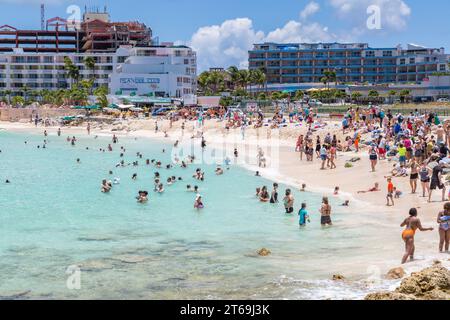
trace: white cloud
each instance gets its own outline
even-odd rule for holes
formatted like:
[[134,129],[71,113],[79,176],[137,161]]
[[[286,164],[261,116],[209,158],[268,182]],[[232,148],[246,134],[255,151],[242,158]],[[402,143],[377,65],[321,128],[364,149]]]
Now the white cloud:
[[253,44],[261,42],[275,42],[284,43],[307,42],[333,41],[337,40],[337,36],[329,32],[327,27],[322,26],[318,23],[304,23],[297,21],[289,21],[282,27],[276,29],[266,34],[262,31],[258,31],[254,29],[252,20],[248,18],[236,18],[238,19],[228,20],[219,25],[206,26],[198,29],[187,44],[191,46],[197,53],[199,70],[204,70],[214,66],[221,67],[227,67],[231,65],[235,65],[241,68],[246,68],[248,65],[248,52],[253,46]]
[[402,30],[407,26],[407,21],[411,14],[411,8],[402,0],[329,0],[330,4],[337,10],[338,15],[342,18],[351,20],[361,24],[367,20],[368,16],[366,11],[368,7],[374,5],[379,7],[381,11],[381,24],[383,29]]
[[311,1],[313,2],[308,3],[304,9],[300,12],[300,18],[304,20],[313,15],[320,10],[320,6],[317,2]]
[[215,66],[219,67],[234,64],[240,67],[246,67],[247,63],[247,50],[251,48],[253,43],[261,41],[264,37],[264,33],[260,31],[256,31],[253,26],[253,22],[248,18],[237,18],[232,20],[227,20],[220,25],[207,26],[199,28],[192,37],[189,44],[198,54],[198,68],[202,70]]
[[289,21],[285,26],[281,28],[277,28],[276,30],[269,32],[267,36],[265,37],[265,41],[271,42],[290,43],[312,42],[316,42],[320,41],[325,42],[329,41],[336,40],[336,36],[328,32],[328,28],[323,26],[318,23],[303,24],[297,21]]

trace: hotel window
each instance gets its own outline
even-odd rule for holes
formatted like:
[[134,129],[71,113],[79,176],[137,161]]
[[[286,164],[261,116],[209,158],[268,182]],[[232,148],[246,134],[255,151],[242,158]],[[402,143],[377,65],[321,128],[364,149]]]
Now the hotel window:
[[189,59],[184,59],[184,63],[185,65],[189,64]]
[[446,71],[446,65],[445,64],[441,64],[440,67],[440,71]]
[[54,60],[53,57],[49,56],[45,56],[44,59],[44,61],[42,62],[47,63],[53,63]]
[[383,57],[392,57],[393,56],[392,51],[383,51]]
[[415,64],[415,58],[410,58],[409,60],[409,64]]
[[406,59],[402,58],[404,59],[400,59],[400,65],[405,65],[406,63]]
[[366,51],[366,57],[374,57],[375,56],[375,52],[373,51]]

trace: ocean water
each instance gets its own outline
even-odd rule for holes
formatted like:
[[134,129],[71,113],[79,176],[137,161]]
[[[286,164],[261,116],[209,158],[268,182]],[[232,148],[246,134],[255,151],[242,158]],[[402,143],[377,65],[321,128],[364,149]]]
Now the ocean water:
[[[0,265],[0,297],[7,299],[290,299],[359,299],[369,291],[392,286],[391,282],[378,281],[387,265],[397,263],[402,249],[399,237],[398,218],[380,217],[380,213],[350,210],[340,206],[342,199],[331,198],[334,227],[321,228],[319,210],[322,194],[294,192],[297,212],[302,201],[307,202],[312,222],[305,228],[299,229],[297,215],[285,215],[282,203],[273,205],[257,202],[254,189],[263,185],[270,187],[272,182],[256,176],[251,172],[234,165],[221,176],[214,175],[214,166],[192,165],[187,168],[159,169],[145,165],[145,159],[157,159],[169,164],[171,145],[140,138],[121,138],[112,152],[99,152],[111,142],[110,137],[79,137],[75,148],[51,131],[46,149],[36,147],[42,144],[43,136],[0,131]],[[173,175],[184,179],[168,187],[163,195],[153,193],[153,175],[157,170],[161,173],[162,181]],[[186,192],[186,184],[199,185],[206,208],[200,211],[193,209],[195,194]],[[122,180],[108,195],[100,192],[101,180],[118,177]],[[120,146],[125,146],[125,162],[139,161],[139,167],[115,168],[119,160]],[[149,190],[151,200],[146,204],[138,204],[135,199],[138,190]],[[193,180],[192,175],[198,166],[207,173],[204,183]],[[331,276],[337,273],[345,275],[350,282],[332,282]],[[267,257],[258,257],[256,251],[264,247],[273,253]],[[132,173],[139,174],[136,182],[131,179]],[[280,184],[280,197],[287,187]],[[143,160],[136,157],[137,151],[143,153]],[[6,178],[12,184],[4,184]]]

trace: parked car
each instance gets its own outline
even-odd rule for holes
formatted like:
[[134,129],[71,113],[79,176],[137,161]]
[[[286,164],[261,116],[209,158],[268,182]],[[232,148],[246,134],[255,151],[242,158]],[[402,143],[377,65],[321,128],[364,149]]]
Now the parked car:
[[324,104],[320,101],[315,99],[311,99],[310,101],[309,99],[309,105],[315,107],[319,107],[323,105]]
[[436,101],[442,103],[446,103],[450,102],[450,100],[447,98],[440,98]]

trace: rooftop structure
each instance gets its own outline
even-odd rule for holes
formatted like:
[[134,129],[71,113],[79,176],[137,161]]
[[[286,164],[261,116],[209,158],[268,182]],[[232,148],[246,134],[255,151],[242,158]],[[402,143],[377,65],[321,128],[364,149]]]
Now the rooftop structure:
[[47,20],[45,30],[21,30],[9,25],[0,26],[0,52],[12,52],[16,49],[22,48],[25,53],[68,53],[101,52],[116,51],[121,45],[148,46],[152,44],[152,30],[142,23],[136,22],[110,22],[109,14],[105,12],[101,13],[97,12],[86,12],[83,17],[83,21],[77,24],[72,25],[65,19],[58,17]]

